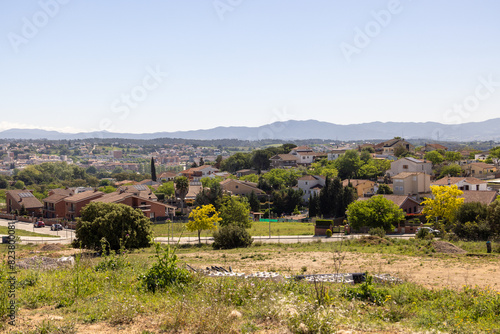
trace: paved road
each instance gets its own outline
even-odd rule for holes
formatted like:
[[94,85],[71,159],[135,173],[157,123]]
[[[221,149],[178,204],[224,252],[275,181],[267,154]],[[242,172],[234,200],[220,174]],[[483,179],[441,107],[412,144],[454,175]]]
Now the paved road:
[[[51,232],[50,227],[38,228],[34,228],[33,225],[34,224],[16,221],[16,228],[24,230],[56,236],[56,238],[50,237],[31,237],[33,236],[20,237],[23,244],[28,243],[53,243],[70,244],[74,236],[74,230],[52,231]],[[359,234],[353,235],[334,235],[330,238],[310,236],[272,236],[270,239],[269,236],[253,236],[254,242],[273,243],[297,243],[316,242],[320,240],[322,242],[331,242],[338,241],[342,239],[349,239],[358,238],[363,236]],[[155,242],[175,244],[177,243],[184,244],[194,244],[198,243],[198,237],[186,237],[178,238],[156,237]],[[409,239],[414,237],[414,234],[406,234],[402,235],[394,235],[388,237]],[[201,243],[213,243],[213,238],[211,237],[201,237]],[[10,220],[0,219],[0,226],[7,226]]]

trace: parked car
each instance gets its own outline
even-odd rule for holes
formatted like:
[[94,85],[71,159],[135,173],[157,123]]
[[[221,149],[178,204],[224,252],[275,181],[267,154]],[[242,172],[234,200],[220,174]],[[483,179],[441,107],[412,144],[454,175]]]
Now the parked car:
[[39,228],[45,227],[45,223],[42,221],[38,221],[34,223],[34,227]]
[[436,236],[440,234],[440,231],[432,228],[430,227],[419,227],[416,231],[417,234],[421,228],[422,229],[428,230],[428,232]]
[[50,229],[53,231],[56,231],[63,230],[63,226],[60,224],[53,224]]

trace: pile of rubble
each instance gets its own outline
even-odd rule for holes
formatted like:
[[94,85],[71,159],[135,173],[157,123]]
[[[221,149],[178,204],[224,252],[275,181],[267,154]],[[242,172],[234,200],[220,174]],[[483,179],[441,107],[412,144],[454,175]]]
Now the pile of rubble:
[[32,257],[16,261],[16,266],[21,269],[29,269],[46,270],[55,269],[63,267],[72,266],[74,265],[74,257],[68,257],[54,258],[46,257],[34,256]]
[[[288,279],[301,280],[313,283],[316,282],[344,283],[351,284],[361,283],[366,281],[366,273],[349,273],[327,274],[297,275],[290,276],[284,275],[274,272],[258,272],[249,274],[233,272],[233,271],[230,265],[227,269],[220,266],[215,266],[207,267],[204,269],[196,269],[188,265],[187,266],[189,270],[203,274],[209,277],[239,277],[247,279],[252,278],[276,280],[275,281]],[[374,281],[380,283],[403,283],[399,278],[393,277],[388,274],[378,274],[373,276]]]

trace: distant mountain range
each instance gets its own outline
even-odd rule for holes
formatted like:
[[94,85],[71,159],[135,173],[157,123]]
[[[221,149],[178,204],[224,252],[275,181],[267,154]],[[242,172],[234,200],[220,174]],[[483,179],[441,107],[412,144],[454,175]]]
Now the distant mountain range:
[[108,139],[110,138],[141,139],[172,138],[208,140],[222,139],[257,140],[269,139],[290,140],[319,139],[330,140],[361,140],[386,139],[398,136],[408,139],[428,139],[446,141],[473,141],[500,140],[500,117],[482,122],[474,122],[452,125],[430,122],[419,123],[415,122],[375,122],[346,125],[341,125],[313,120],[298,121],[294,120],[279,122],[257,127],[217,127],[212,129],[184,131],[147,133],[141,134],[117,133],[102,131],[71,134],[37,129],[11,129],[0,132],[0,139],[32,139],[65,140],[96,138]]

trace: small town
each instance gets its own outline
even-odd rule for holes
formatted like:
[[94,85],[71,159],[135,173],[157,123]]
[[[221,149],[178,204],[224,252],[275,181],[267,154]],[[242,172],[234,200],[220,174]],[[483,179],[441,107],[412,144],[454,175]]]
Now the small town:
[[492,0],[417,1],[405,0],[307,1],[274,0],[270,1],[219,0],[203,1],[111,1],[25,0],[0,2],[0,210],[0,333],[24,334],[500,334],[500,83],[499,60],[500,2]]

